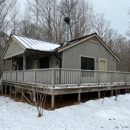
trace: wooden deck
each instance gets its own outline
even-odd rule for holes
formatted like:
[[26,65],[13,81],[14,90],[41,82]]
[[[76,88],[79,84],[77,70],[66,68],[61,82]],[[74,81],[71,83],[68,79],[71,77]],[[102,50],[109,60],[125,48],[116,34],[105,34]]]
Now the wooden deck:
[[[100,91],[106,91],[110,90],[111,91],[111,95],[113,95],[113,90],[121,89],[125,89],[126,90],[130,88],[130,73],[122,72],[117,72],[93,71],[80,70],[68,69],[57,69],[51,68],[53,69],[39,69],[16,71],[9,71],[3,72],[2,81],[2,86],[1,91],[6,93],[7,86],[18,88],[22,90],[27,90],[36,91],[44,93],[47,93],[48,95],[52,95],[52,109],[54,106],[54,96],[57,95],[68,94],[77,93],[78,95],[78,102],[80,102],[80,98],[81,98],[80,94],[86,92],[98,92],[98,96],[100,99]],[[49,90],[47,91],[43,91],[43,88]]]

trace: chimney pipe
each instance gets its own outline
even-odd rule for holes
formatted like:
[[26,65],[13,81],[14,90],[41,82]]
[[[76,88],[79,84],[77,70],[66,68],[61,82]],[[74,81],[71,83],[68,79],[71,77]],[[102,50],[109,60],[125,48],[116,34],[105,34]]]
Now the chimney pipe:
[[64,46],[68,44],[69,40],[69,30],[70,22],[70,18],[69,17],[65,17],[64,19],[65,23],[65,39]]

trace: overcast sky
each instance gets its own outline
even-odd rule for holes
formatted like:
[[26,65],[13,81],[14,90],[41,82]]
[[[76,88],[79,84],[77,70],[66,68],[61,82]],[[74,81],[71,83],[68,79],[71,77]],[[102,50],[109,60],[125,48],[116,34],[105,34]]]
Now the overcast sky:
[[119,31],[119,33],[124,34],[125,34],[125,33],[128,29],[129,22],[130,18],[127,14],[128,14],[128,11],[130,7],[130,0],[91,0],[93,3],[95,12],[97,13],[101,13],[104,12],[105,14],[105,18],[111,22],[111,27]]
[[[125,33],[128,29],[129,22],[130,18],[127,14],[128,14],[128,11],[130,7],[130,0],[89,0],[92,1],[94,8],[95,12],[98,13],[105,13],[105,18],[111,22],[111,27],[116,30],[118,30],[120,34],[124,35]],[[21,4],[21,6],[23,6],[26,0],[19,0],[19,1]]]

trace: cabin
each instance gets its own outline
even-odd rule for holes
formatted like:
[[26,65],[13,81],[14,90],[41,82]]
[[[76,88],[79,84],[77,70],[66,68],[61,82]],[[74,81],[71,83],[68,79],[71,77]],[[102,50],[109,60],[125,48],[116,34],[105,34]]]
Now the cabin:
[[121,61],[120,60],[114,53],[103,41],[99,36],[95,33],[69,41],[69,33],[70,19],[66,16],[64,20],[65,22],[65,42],[62,44],[46,43],[48,42],[40,41],[24,37],[13,35],[10,36],[8,44],[6,46],[4,51],[2,55],[2,59],[3,59],[5,63],[5,60],[10,60],[11,64],[11,70],[24,70],[35,69],[56,68],[79,69],[84,70],[91,70],[112,71],[116,71],[116,63]]
[[[65,42],[61,44],[51,43],[46,42],[24,37],[15,35],[11,35],[1,57],[4,62],[4,69],[2,79],[1,94],[7,94],[12,95],[12,89],[14,93],[14,98],[16,98],[18,91],[22,93],[29,91],[35,91],[49,95],[51,95],[51,108],[54,109],[55,107],[55,95],[71,94],[75,93],[78,94],[78,102],[81,102],[81,93],[92,92],[97,92],[98,97],[99,99],[102,91],[110,91],[112,97],[113,91],[123,89],[126,93],[130,86],[130,73],[117,71],[116,64],[121,61],[118,56],[110,49],[96,33],[91,34],[71,40],[69,40],[68,25],[69,27],[69,18],[65,19],[66,25],[66,31]],[[6,71],[5,64],[6,61],[10,61],[11,67],[11,71]],[[21,99],[24,97],[21,95]]]
[[25,70],[34,69],[61,68],[74,69],[91,70],[112,71],[116,71],[116,66],[117,62],[120,62],[120,59],[114,53],[102,40],[96,33],[94,33],[89,35],[72,40],[66,45],[62,45],[40,41],[24,37],[13,35],[10,36],[8,44],[6,46],[1,58],[5,61],[7,60],[11,62],[11,70]]

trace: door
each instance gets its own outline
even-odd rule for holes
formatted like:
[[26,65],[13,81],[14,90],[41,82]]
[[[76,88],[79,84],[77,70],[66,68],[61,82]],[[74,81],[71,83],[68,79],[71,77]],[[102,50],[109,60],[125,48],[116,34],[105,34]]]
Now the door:
[[107,71],[107,60],[105,59],[100,59],[99,62],[99,70],[103,71]]
[[33,60],[33,69],[38,69],[38,60]]
[[107,60],[105,59],[99,59],[99,70],[101,71],[100,74],[100,83],[107,83],[108,81],[107,80],[109,75],[106,75],[108,74],[104,71],[107,71]]

